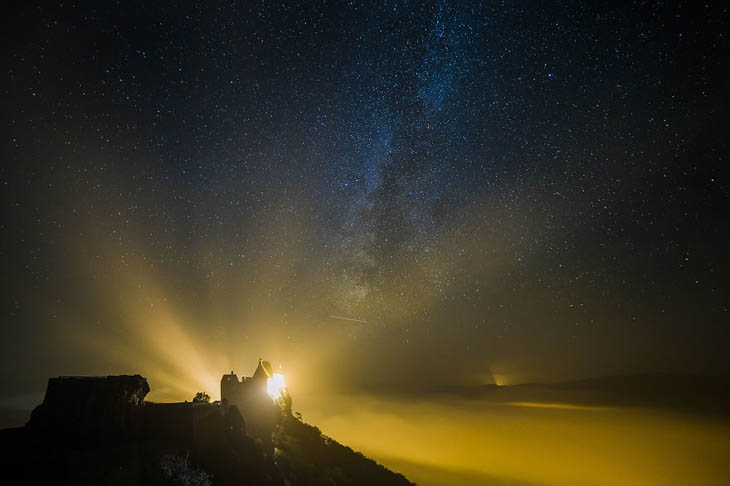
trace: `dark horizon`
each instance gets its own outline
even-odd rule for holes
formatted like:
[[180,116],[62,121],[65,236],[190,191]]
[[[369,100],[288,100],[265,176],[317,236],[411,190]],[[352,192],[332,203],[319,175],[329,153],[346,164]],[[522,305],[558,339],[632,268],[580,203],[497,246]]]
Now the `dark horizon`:
[[[3,318],[0,331],[0,410],[38,401],[49,377],[64,375],[116,375],[141,373],[153,384],[150,401],[182,401],[203,390],[216,400],[222,371],[248,375],[258,357],[268,359],[312,413],[319,413],[318,396],[340,397],[367,391],[368,386],[424,390],[440,386],[475,388],[492,383],[564,382],[602,376],[664,373],[709,376],[730,374],[730,294],[728,146],[728,10],[721,2],[468,2],[386,0],[374,3],[341,2],[105,3],[81,1],[74,3],[19,2],[7,8],[4,49],[7,67],[1,83],[3,140],[0,179]],[[358,441],[355,411],[349,428],[330,416],[320,417],[327,426]],[[373,414],[373,423],[387,423],[388,416]]]

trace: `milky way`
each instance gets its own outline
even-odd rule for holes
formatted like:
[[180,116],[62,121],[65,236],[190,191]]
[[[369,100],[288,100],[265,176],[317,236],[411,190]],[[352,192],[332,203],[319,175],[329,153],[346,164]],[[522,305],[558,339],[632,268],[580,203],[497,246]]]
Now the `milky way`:
[[[97,2],[17,6],[5,43],[2,250],[3,272],[3,389],[18,392],[56,372],[104,372],[133,366],[116,358],[132,351],[141,368],[149,357],[140,348],[154,333],[156,317],[139,333],[147,308],[164,309],[211,355],[223,350],[222,365],[243,366],[253,353],[362,380],[387,381],[395,375],[418,381],[490,381],[496,372],[522,381],[633,371],[727,371],[728,317],[728,182],[721,170],[727,159],[728,79],[720,64],[727,59],[728,10],[715,2],[634,2],[615,7],[581,2],[400,2],[268,2],[101,5]],[[28,370],[20,377],[9,368],[10,362]]]

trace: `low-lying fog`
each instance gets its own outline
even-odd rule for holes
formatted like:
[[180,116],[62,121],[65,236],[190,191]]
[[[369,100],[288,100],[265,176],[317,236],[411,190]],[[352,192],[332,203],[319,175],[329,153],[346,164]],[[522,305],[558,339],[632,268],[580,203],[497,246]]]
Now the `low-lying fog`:
[[602,405],[590,400],[562,401],[551,392],[540,400],[518,401],[486,395],[479,397],[431,394],[417,399],[384,393],[344,395],[298,394],[293,407],[302,413],[305,421],[319,426],[324,433],[405,475],[422,486],[531,484],[554,485],[721,485],[730,482],[730,420],[722,416],[612,404]]

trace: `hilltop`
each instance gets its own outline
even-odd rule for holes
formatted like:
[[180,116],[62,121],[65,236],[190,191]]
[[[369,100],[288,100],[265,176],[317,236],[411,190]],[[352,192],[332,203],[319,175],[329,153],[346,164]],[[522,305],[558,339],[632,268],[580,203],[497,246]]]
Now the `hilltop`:
[[146,379],[138,374],[103,377],[62,377],[50,379],[43,403],[36,407],[26,426],[0,431],[0,437],[6,469],[30,484],[177,485],[254,485],[259,486],[356,485],[410,486],[408,480],[321,433],[318,428],[305,423],[291,412],[291,398],[287,395],[270,403],[274,418],[271,437],[257,437],[247,419],[236,406],[225,402],[203,403],[154,403],[143,401],[150,389]]

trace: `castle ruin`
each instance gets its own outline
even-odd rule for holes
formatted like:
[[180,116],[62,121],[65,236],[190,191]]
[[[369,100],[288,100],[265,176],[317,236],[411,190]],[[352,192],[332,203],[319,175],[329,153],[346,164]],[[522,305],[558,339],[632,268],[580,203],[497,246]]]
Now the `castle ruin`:
[[236,406],[246,419],[252,432],[259,437],[270,437],[278,413],[278,409],[269,392],[268,386],[271,379],[275,378],[271,365],[268,361],[259,359],[256,369],[251,377],[242,376],[240,380],[232,370],[230,374],[224,374],[221,379],[221,401],[230,405]]

